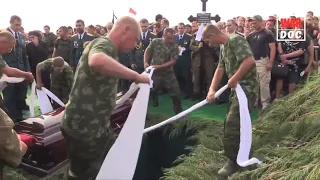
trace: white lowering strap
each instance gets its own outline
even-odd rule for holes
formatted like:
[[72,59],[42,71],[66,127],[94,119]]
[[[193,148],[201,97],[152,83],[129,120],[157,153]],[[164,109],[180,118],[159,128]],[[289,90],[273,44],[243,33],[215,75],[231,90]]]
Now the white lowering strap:
[[41,113],[41,114],[45,114],[53,111],[54,110],[50,101],[49,97],[54,101],[60,105],[60,106],[64,107],[65,105],[59,98],[50,91],[44,87],[41,88],[41,90],[37,89],[36,88],[36,82],[34,81],[31,86],[30,103],[29,107],[30,109],[30,117],[34,117],[35,115],[35,105],[36,97],[38,98],[38,102],[40,107]]

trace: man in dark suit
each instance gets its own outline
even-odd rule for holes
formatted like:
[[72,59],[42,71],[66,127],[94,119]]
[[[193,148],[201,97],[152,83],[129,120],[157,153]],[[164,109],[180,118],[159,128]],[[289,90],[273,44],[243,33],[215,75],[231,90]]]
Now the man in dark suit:
[[192,37],[192,35],[184,32],[185,31],[185,27],[184,23],[179,23],[178,26],[178,32],[179,33],[174,36],[174,42],[179,45],[179,48],[180,52],[179,57],[174,66],[174,68],[175,74],[179,84],[181,92],[185,95],[185,99],[187,99],[192,96],[192,84],[191,63],[191,55],[190,44]]
[[[3,59],[4,59],[8,66],[24,71],[30,72],[30,67],[28,59],[26,53],[26,47],[23,35],[19,31],[21,24],[22,20],[19,16],[13,15],[10,20],[10,27],[6,29],[12,33],[16,40],[15,46],[11,52],[2,55]],[[28,85],[24,82],[19,83],[9,84],[3,91],[3,95],[4,105],[7,111],[9,116],[16,122],[23,120],[23,110],[28,110],[29,108],[26,102]]]
[[85,25],[83,20],[77,20],[76,22],[76,26],[77,34],[73,35],[71,39],[72,39],[73,45],[73,49],[71,53],[70,62],[70,64],[75,72],[77,66],[81,56],[84,49],[83,44],[88,41],[92,41],[94,38],[95,37],[91,34],[87,33],[84,31]]
[[[119,53],[119,62],[126,67],[130,69],[131,69],[131,59],[132,57],[130,52],[128,53]],[[128,91],[130,87],[130,81],[128,80],[121,79],[119,80],[120,90],[124,93]]]
[[[142,31],[141,34],[140,39],[136,47],[131,52],[131,63],[130,61],[131,67],[132,69],[141,74],[144,70],[144,54],[146,49],[149,45],[152,40],[156,38],[157,38],[157,34],[150,32],[149,27],[149,23],[147,19],[141,19],[140,22],[140,26]],[[151,97],[153,100],[153,102],[154,106],[158,106],[158,95],[155,93],[151,93]],[[160,23],[156,23],[159,27],[160,29]],[[151,59],[150,58],[149,61],[149,65],[151,61]]]
[[139,73],[142,73],[144,70],[144,54],[145,50],[153,39],[158,37],[155,35],[157,34],[148,31],[148,24],[149,24],[147,19],[141,19],[140,22],[140,24],[142,31],[141,35],[140,40],[137,45],[135,49],[134,48],[131,54],[131,63],[130,61],[131,67],[132,69]]

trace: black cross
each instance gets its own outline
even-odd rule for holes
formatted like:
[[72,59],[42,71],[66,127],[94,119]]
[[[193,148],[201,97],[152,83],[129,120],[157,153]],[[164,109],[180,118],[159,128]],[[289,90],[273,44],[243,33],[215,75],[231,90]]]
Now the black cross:
[[207,4],[208,0],[201,0],[202,4],[202,11],[205,12],[206,10],[206,2]]

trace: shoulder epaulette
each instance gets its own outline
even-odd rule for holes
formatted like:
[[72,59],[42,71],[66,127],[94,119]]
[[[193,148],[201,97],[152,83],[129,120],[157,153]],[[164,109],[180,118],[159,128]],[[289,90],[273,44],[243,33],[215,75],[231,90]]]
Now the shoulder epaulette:
[[87,34],[87,35],[92,36],[94,36],[92,34],[88,33]]
[[149,32],[152,34],[156,36],[157,34],[153,32]]
[[188,33],[185,33],[189,36],[192,37],[192,35]]
[[70,37],[74,37],[78,35],[76,34],[75,34]]
[[245,35],[239,32],[236,32],[234,33],[243,37],[245,36]]

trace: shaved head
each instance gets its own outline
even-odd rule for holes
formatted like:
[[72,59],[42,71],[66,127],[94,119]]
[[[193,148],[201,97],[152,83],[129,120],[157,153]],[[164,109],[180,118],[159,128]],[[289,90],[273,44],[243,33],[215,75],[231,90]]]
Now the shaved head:
[[64,66],[64,59],[61,57],[56,57],[52,60],[54,61],[52,62],[54,67],[60,67]]
[[107,37],[112,40],[112,41],[116,47],[119,52],[129,52],[135,47],[137,43],[140,39],[141,32],[141,28],[139,22],[134,18],[129,16],[125,16],[120,18],[119,18],[114,25],[111,31],[108,35]]
[[65,67],[65,62],[63,58],[61,57],[55,57],[54,59],[53,57],[52,66],[55,72],[62,73]]
[[173,28],[165,28],[163,32],[163,35],[170,34],[174,34],[175,32]]
[[131,27],[129,28],[136,30],[141,30],[140,25],[137,20],[132,17],[128,16],[124,16],[124,17],[119,18],[116,22],[113,27],[114,30],[119,30],[119,28],[127,27]]
[[217,26],[210,24],[211,25],[206,25],[203,30],[202,33],[203,40],[204,39],[209,39],[213,34],[218,35],[222,33]]
[[210,46],[214,46],[215,47],[226,42],[228,38],[228,35],[222,32],[221,31],[217,26],[210,24],[205,26],[202,32],[202,40],[209,43]]
[[11,52],[14,47],[16,42],[14,36],[9,31],[5,30],[0,30],[0,55],[3,54]]
[[0,40],[3,41],[11,42],[14,41],[15,43],[15,39],[13,35],[9,31],[5,30],[0,30]]
[[110,23],[107,23],[106,27],[109,32],[113,27],[114,24],[112,22],[108,22]]

